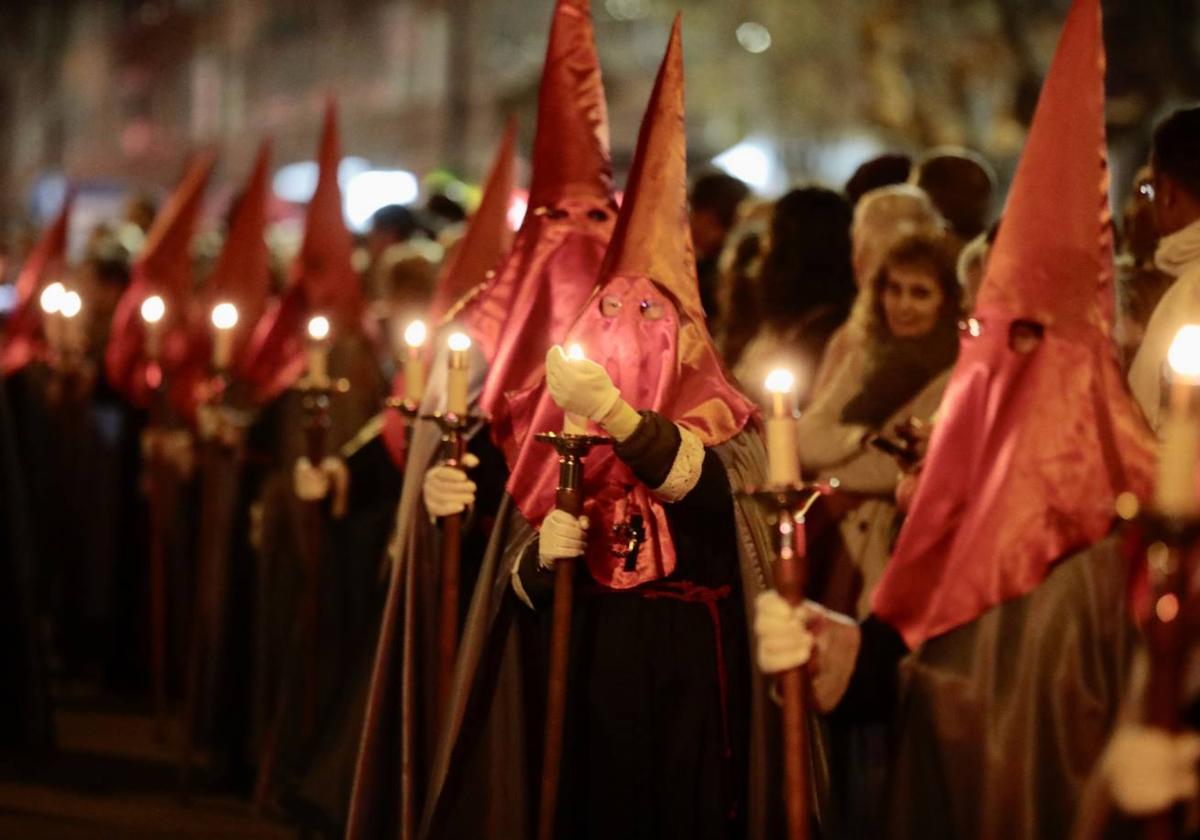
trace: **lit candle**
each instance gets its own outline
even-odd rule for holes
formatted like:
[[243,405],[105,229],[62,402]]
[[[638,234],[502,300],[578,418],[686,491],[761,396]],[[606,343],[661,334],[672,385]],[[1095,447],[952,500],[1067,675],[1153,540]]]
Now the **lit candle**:
[[328,367],[328,347],[327,340],[331,330],[330,322],[325,316],[317,315],[310,319],[307,326],[307,333],[310,340],[307,349],[307,368],[310,387],[319,388],[325,387],[329,384]]
[[[563,435],[587,435],[587,418],[566,412],[564,416]],[[573,343],[568,347],[567,354],[570,360],[582,360],[586,358],[581,345],[577,343]]]
[[150,295],[143,302],[140,308],[140,313],[146,327],[145,332],[146,354],[148,358],[153,359],[157,358],[159,351],[159,346],[161,322],[166,312],[165,302],[162,297],[155,295]]
[[64,321],[62,338],[65,350],[69,353],[78,353],[84,351],[84,339],[82,319],[76,317],[82,312],[82,299],[78,292],[70,290],[63,293],[58,312]]
[[799,463],[797,441],[797,429],[793,405],[794,375],[786,369],[775,369],[766,377],[765,388],[772,396],[771,412],[766,421],[767,427],[768,474],[770,485],[782,485],[793,484],[799,481]]
[[63,297],[66,291],[62,283],[54,282],[47,285],[43,290],[39,299],[40,308],[46,316],[43,320],[43,328],[47,342],[52,350],[56,353],[60,350],[62,341],[61,326],[59,316],[61,309]]
[[1159,459],[1155,501],[1159,514],[1175,518],[1191,518],[1200,513],[1196,490],[1196,471],[1199,440],[1192,397],[1200,388],[1200,325],[1187,325],[1180,329],[1168,350],[1169,382],[1169,402],[1161,425]]
[[471,346],[471,339],[464,333],[456,332],[449,336],[448,343],[450,351],[448,369],[446,412],[461,417],[467,415],[468,369],[468,351]]
[[211,315],[211,320],[215,330],[212,361],[213,368],[221,372],[229,367],[233,347],[234,329],[237,325],[239,318],[238,310],[234,304],[227,302],[222,302],[214,306]]
[[404,334],[404,342],[406,346],[406,353],[404,366],[405,380],[405,401],[413,405],[419,405],[425,388],[424,346],[427,338],[427,328],[422,320],[415,320],[406,327]]

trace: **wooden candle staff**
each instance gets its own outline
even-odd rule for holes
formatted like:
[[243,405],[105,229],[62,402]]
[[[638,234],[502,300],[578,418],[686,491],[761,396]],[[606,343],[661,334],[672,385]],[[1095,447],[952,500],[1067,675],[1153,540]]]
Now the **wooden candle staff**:
[[[448,719],[454,667],[457,655],[460,593],[462,523],[463,513],[441,517],[441,588],[440,592],[437,682],[437,696],[443,722]],[[442,429],[443,464],[456,467],[462,464],[465,453],[465,432],[471,420],[468,410],[469,356],[472,341],[465,333],[457,332],[450,335],[448,341],[449,352],[446,411],[432,417]]]
[[152,393],[150,415],[145,439],[150,444],[143,449],[146,461],[150,535],[149,573],[151,620],[151,664],[153,699],[157,736],[164,737],[167,696],[167,663],[166,548],[169,510],[165,502],[168,484],[171,480],[163,447],[167,421],[167,398],[163,373],[159,361],[162,328],[166,310],[164,299],[157,295],[150,295],[141,303],[140,312],[144,328],[144,351],[147,361],[146,382]]
[[[539,802],[538,840],[553,840],[556,817],[563,745],[568,663],[573,605],[574,559],[564,558],[556,562],[554,570],[554,590],[541,785]],[[555,448],[559,461],[559,478],[556,490],[556,508],[577,517],[583,513],[582,483],[583,459],[594,447],[611,443],[609,438],[588,434],[586,419],[566,413],[562,433],[548,432],[536,434],[536,439]],[[584,359],[582,348],[576,343],[569,348],[568,355],[574,359]]]
[[[1149,624],[1146,630],[1151,664],[1146,701],[1147,723],[1174,733],[1180,728],[1181,676],[1185,652],[1183,608],[1186,600],[1189,565],[1200,522],[1200,504],[1196,483],[1197,456],[1200,444],[1200,326],[1188,325],[1180,330],[1168,351],[1168,404],[1161,423],[1159,460],[1152,519],[1156,538],[1147,547],[1145,553],[1152,593],[1152,606]],[[1148,819],[1144,836],[1149,840],[1169,840],[1182,836],[1183,810],[1180,806]]]
[[[766,381],[766,390],[771,394],[772,404],[767,420],[768,484],[753,495],[769,508],[776,527],[776,548],[775,585],[781,596],[793,607],[803,604],[806,583],[804,524],[806,514],[821,493],[819,488],[807,487],[800,482],[794,402],[794,377],[788,370],[771,371]],[[790,840],[808,840],[810,826],[808,718],[808,680],[804,665],[777,675],[777,682],[782,698],[784,789],[786,816],[786,837]]]
[[[272,719],[265,737],[258,769],[254,798],[255,809],[261,811],[267,802],[283,730],[283,723],[289,709],[298,666],[303,663],[302,733],[307,739],[314,731],[318,696],[316,643],[318,630],[321,557],[323,543],[322,500],[305,503],[303,534],[306,583],[289,639],[287,658],[281,670],[280,689]],[[306,353],[307,373],[301,384],[307,459],[314,469],[320,469],[326,454],[326,440],[330,424],[330,403],[332,393],[348,391],[348,382],[330,379],[328,365],[331,324],[326,316],[316,315],[308,320]]]
[[198,412],[198,429],[201,442],[201,516],[191,634],[189,644],[179,759],[179,790],[184,801],[190,796],[193,753],[198,731],[203,732],[211,725],[213,710],[205,706],[215,698],[223,648],[228,594],[229,549],[242,455],[242,432],[249,423],[249,416],[229,404],[229,370],[239,313],[234,303],[222,302],[213,307],[210,317],[213,333],[211,376]]
[[[303,395],[304,423],[307,459],[314,469],[320,469],[325,458],[328,432],[331,423],[329,411],[332,386],[328,371],[330,323],[326,317],[318,315],[309,320],[307,330],[309,340],[307,347],[308,373]],[[322,501],[306,503],[305,521],[305,548],[308,582],[302,607],[305,649],[316,651],[318,623],[322,541]],[[318,690],[317,681],[317,657],[309,655],[306,659],[303,713],[303,732],[307,737],[314,731]]]

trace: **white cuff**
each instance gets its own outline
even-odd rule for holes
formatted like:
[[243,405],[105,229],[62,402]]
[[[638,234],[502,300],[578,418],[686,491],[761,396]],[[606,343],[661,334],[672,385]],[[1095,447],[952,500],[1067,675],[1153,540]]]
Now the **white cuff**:
[[532,610],[536,609],[532,601],[524,587],[519,573],[521,560],[528,547],[527,545],[525,549],[517,553],[516,559],[510,572],[511,583],[515,594],[522,602]]
[[701,475],[705,454],[703,443],[693,432],[677,424],[681,440],[674,462],[664,482],[652,491],[655,495],[667,502],[676,502],[685,497],[697,484]]

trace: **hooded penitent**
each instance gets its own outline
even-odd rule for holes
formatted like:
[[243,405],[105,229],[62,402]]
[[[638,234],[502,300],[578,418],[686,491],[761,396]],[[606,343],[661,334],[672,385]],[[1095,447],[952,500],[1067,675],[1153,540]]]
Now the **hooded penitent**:
[[[480,357],[486,361],[493,400],[479,403],[493,418],[492,431],[501,443],[512,440],[496,411],[506,390],[521,387],[540,377],[547,348],[562,337],[591,292],[616,215],[611,189],[606,108],[587,0],[557,0],[541,83],[528,212],[512,246],[482,289],[450,316],[455,324],[470,334]],[[394,544],[398,547],[377,647],[347,831],[349,837],[410,836],[420,817],[438,723],[444,713],[432,697],[438,565],[436,540],[421,505],[421,480],[440,452],[440,432],[432,422],[417,422],[408,451]],[[444,398],[444,365],[434,364],[421,413],[441,410]],[[465,542],[488,539],[481,528],[467,527]],[[482,492],[475,516],[488,517],[493,513]],[[479,556],[464,548],[464,567],[469,573]],[[472,368],[474,394],[483,373],[482,363]]]
[[435,326],[441,326],[448,315],[465,296],[482,286],[507,252],[512,241],[512,233],[508,218],[509,205],[515,181],[517,124],[515,119],[509,119],[487,177],[480,202],[463,236],[439,273],[429,313],[429,320]]
[[472,337],[490,366],[480,400],[481,411],[492,419],[492,434],[511,465],[517,443],[509,424],[505,394],[531,386],[541,374],[546,350],[561,338],[591,293],[615,217],[606,108],[587,0],[557,0],[540,91],[528,211],[512,247],[489,282],[455,319]]
[[[429,322],[436,327],[442,325],[447,316],[473,290],[480,289],[507,251],[511,241],[511,229],[508,222],[508,209],[514,181],[515,165],[516,121],[511,119],[507,126],[485,184],[481,201],[456,249],[439,272],[429,313]],[[397,466],[402,468],[404,464],[404,419],[396,412],[385,413],[383,434],[388,450]],[[404,395],[404,374],[402,369],[392,380],[392,396],[398,398]]]
[[187,309],[190,303],[193,281],[190,248],[206,185],[215,160],[211,153],[204,153],[194,160],[183,180],[156,218],[147,236],[145,246],[132,267],[132,280],[116,306],[105,362],[107,375],[111,385],[136,404],[145,405],[156,383],[146,381],[152,369],[145,366],[145,327],[140,311],[142,303],[152,295],[159,295],[165,303],[165,313],[160,324],[160,365],[162,373],[170,375],[188,358]]
[[206,321],[214,305],[229,301],[237,307],[239,318],[232,359],[235,368],[249,340],[250,329],[258,323],[266,306],[270,282],[269,254],[265,235],[270,184],[271,158],[269,142],[264,142],[244,190],[234,209],[225,243],[209,281],[204,295],[209,304],[205,313],[207,333],[211,344],[211,324]]
[[38,305],[38,294],[50,278],[64,267],[68,227],[72,202],[69,194],[57,217],[46,229],[28,256],[18,275],[15,286],[16,303],[4,326],[3,343],[0,347],[0,375],[7,376],[21,369],[38,355],[41,314]]
[[[705,326],[687,217],[686,144],[684,129],[682,51],[677,20],[641,129],[625,197],[595,292],[567,334],[566,342],[579,344],[589,358],[604,365],[625,400],[640,409],[651,409],[694,433],[706,448],[732,439],[755,413],[755,407],[729,382]],[[592,577],[605,586],[622,589],[667,576],[675,567],[674,549],[662,505],[609,448],[603,448],[589,455],[584,483],[585,511],[593,523],[587,558]],[[507,489],[530,524],[537,526],[554,507],[559,465],[531,433],[562,428],[563,414],[540,385],[512,399],[515,439],[522,442]],[[648,529],[633,570],[611,549],[611,525],[640,510]]]
[[190,313],[189,361],[176,378],[176,402],[183,401],[190,415],[198,402],[204,399],[209,380],[208,374],[213,352],[212,310],[218,303],[232,303],[237,307],[238,319],[233,338],[231,366],[235,372],[244,356],[251,332],[259,321],[266,306],[270,282],[269,256],[265,235],[270,178],[270,144],[264,141],[244,190],[235,205],[224,245],[207,283],[198,296],[203,303]]
[[303,332],[307,318],[319,314],[330,318],[335,335],[359,331],[363,303],[360,285],[352,265],[352,238],[345,226],[337,174],[341,156],[338,135],[336,102],[330,97],[326,107],[318,158],[319,172],[317,185],[308,207],[304,237],[300,251],[292,267],[292,283],[282,297],[271,304],[257,324],[245,352],[241,373],[254,387],[256,401],[263,403],[270,401],[299,378],[304,368]]
[[875,613],[899,631],[910,648],[973,619],[1000,602],[1032,591],[1060,558],[1103,537],[1111,525],[1115,497],[1126,490],[1146,497],[1152,480],[1153,439],[1125,387],[1111,337],[1114,297],[1104,120],[1104,58],[1098,1],[1077,0],[1071,11],[1045,84],[971,321],[968,326],[931,443],[921,485],[873,603]]
[[[566,341],[579,341],[594,360],[604,363],[625,400],[640,409],[655,409],[709,447],[675,459],[716,458],[731,491],[730,504],[718,516],[731,516],[736,545],[719,556],[735,563],[742,605],[726,604],[730,628],[771,578],[762,561],[770,555],[770,532],[762,511],[741,492],[764,481],[765,458],[760,437],[753,429],[739,434],[755,411],[727,382],[703,325],[686,211],[682,52],[677,22],[644,120],[627,192],[596,291],[567,333]],[[525,837],[534,834],[528,820],[536,810],[537,745],[544,721],[535,704],[545,695],[544,672],[539,671],[538,623],[548,621],[549,609],[530,610],[514,593],[512,569],[525,558],[552,503],[558,463],[551,448],[524,439],[526,431],[562,428],[563,417],[539,383],[512,398],[517,440],[523,441],[487,550],[461,638],[450,705],[439,739],[419,837]],[[675,565],[676,553],[664,516],[686,516],[687,499],[668,511],[644,489],[625,492],[642,484],[604,447],[589,453],[584,466],[584,492],[592,519],[587,568],[608,595],[591,586],[575,617],[569,703],[594,707],[596,683],[571,682],[592,668],[584,651],[602,631],[613,641],[630,627],[605,623],[604,604],[643,602],[637,594],[616,591],[659,578]],[[735,811],[744,815],[747,838],[780,837],[783,808],[773,784],[779,778],[777,737],[768,730],[773,717],[765,680],[751,677],[746,799]],[[562,836],[578,836],[572,814],[582,817],[597,802],[585,803],[581,778],[607,766],[572,752],[589,739],[577,740],[568,723],[561,801]],[[633,572],[620,569],[604,535],[623,505],[642,505],[648,529]],[[708,662],[707,636],[695,635],[687,646]],[[749,650],[726,645],[727,663],[747,662]],[[741,678],[730,671],[730,697],[746,697]],[[620,798],[609,807],[636,814],[639,804]],[[735,776],[741,770],[735,747],[725,755]],[[703,830],[717,834],[725,829],[718,815]],[[635,688],[628,699],[632,708],[649,697]],[[676,789],[682,798],[696,795],[690,780]],[[644,648],[629,652],[631,662],[655,655]],[[696,559],[680,547],[680,572]],[[669,625],[672,608],[650,610]],[[660,733],[652,732],[646,750],[655,751]],[[695,703],[702,708],[713,696],[696,694]],[[826,775],[815,774],[815,785],[824,792]],[[620,704],[598,703],[620,717]]]

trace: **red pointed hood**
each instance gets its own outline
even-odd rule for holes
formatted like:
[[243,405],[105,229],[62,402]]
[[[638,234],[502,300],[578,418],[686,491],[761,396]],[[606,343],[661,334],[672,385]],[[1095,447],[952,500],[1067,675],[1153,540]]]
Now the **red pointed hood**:
[[[602,268],[600,286],[569,331],[566,342],[579,342],[589,358],[604,365],[626,401],[638,409],[652,409],[696,435],[704,446],[714,446],[732,439],[755,414],[755,406],[730,383],[704,325],[687,216],[686,162],[681,25],[677,17],[642,125],[623,205]],[[608,447],[589,454],[585,476],[585,510],[594,521],[586,559],[594,579],[607,586],[625,589],[672,573],[676,558],[663,506]],[[523,442],[507,487],[524,515],[536,526],[554,506],[558,464],[546,447],[532,439],[532,432],[562,428],[563,415],[540,384],[514,399],[513,418],[531,418],[518,429],[517,439]],[[639,510],[648,530],[634,570],[629,572],[611,550],[611,526]]]
[[1116,495],[1128,490],[1147,497],[1152,483],[1155,441],[1124,385],[1111,340],[1113,277],[1104,119],[1104,58],[1099,0],[1075,0],[1044,86],[972,319],[943,402],[918,493],[873,602],[874,612],[901,632],[910,647],[970,621],[999,602],[1025,594],[1038,585],[1058,559],[1103,537],[1110,529]]
[[154,220],[142,251],[133,264],[131,282],[116,306],[105,362],[110,383],[136,403],[144,404],[150,395],[141,364],[144,360],[144,325],[140,316],[141,303],[151,295],[160,295],[167,306],[161,329],[162,338],[160,365],[168,374],[178,367],[188,356],[187,318],[193,282],[190,248],[202,205],[204,192],[215,161],[215,154],[206,151],[194,159],[181,183]]
[[271,304],[256,326],[247,348],[242,370],[243,375],[254,387],[256,400],[261,403],[271,400],[298,379],[304,368],[302,332],[306,318],[318,313],[330,318],[338,335],[360,330],[363,303],[361,285],[352,265],[352,238],[344,223],[338,173],[341,154],[338,136],[336,101],[331,97],[327,103],[318,157],[319,169],[318,182],[308,208],[304,238],[292,270],[293,283],[281,298]]
[[[465,234],[439,273],[429,314],[429,322],[440,327],[462,306],[466,304],[472,294],[482,290],[490,274],[506,253],[511,243],[512,233],[508,223],[509,204],[514,184],[515,168],[516,120],[510,118],[485,183],[480,204],[469,223]],[[383,440],[395,464],[402,469],[405,461],[405,421],[397,411],[389,411],[384,414]],[[391,396],[401,399],[405,393],[405,376],[402,368],[393,378]]]
[[344,222],[342,197],[338,180],[338,168],[342,158],[338,130],[336,101],[330,98],[327,104],[318,158],[319,168],[318,182],[308,208],[304,238],[292,271],[295,283],[304,289],[309,309],[330,315],[345,329],[357,329],[363,306],[361,285],[352,265],[353,239]]
[[473,337],[489,366],[479,408],[492,419],[492,436],[511,461],[520,438],[513,437],[505,394],[527,388],[541,378],[546,350],[563,336],[592,291],[616,215],[608,153],[607,118],[587,3],[580,0],[558,0],[543,75],[533,162],[532,186],[528,211],[512,247],[487,284],[454,320]]
[[264,141],[245,187],[234,208],[224,244],[215,266],[200,297],[202,302],[190,312],[188,361],[177,373],[172,384],[172,398],[182,414],[190,419],[194,416],[197,405],[208,397],[207,390],[212,383],[209,375],[213,349],[212,309],[219,303],[228,302],[237,306],[238,323],[235,329],[231,360],[234,370],[245,349],[251,332],[265,310],[270,281],[269,255],[265,237],[270,181],[270,144]]
[[594,43],[594,32],[588,0],[557,0],[539,93],[538,124],[533,153],[535,165],[531,181],[529,207],[554,204],[567,197],[587,197],[606,202],[612,194],[612,173],[609,149],[609,129],[605,95]]
[[447,314],[466,295],[481,286],[506,253],[512,241],[512,232],[508,222],[508,211],[515,180],[516,120],[510,118],[490,169],[479,206],[469,222],[465,233],[439,274],[429,315],[430,324],[441,325]]
[[39,338],[38,334],[41,318],[38,296],[47,281],[64,267],[69,221],[73,197],[68,194],[57,217],[45,230],[27,257],[16,279],[16,303],[5,325],[3,336],[4,342],[0,350],[0,376],[12,374],[30,362],[38,353]]
[[206,318],[217,303],[230,302],[237,306],[239,317],[239,340],[235,342],[235,348],[240,348],[265,309],[270,283],[269,253],[265,237],[271,173],[271,154],[269,141],[264,141],[246,185],[233,212],[225,242],[208,284],[205,296],[208,302]]

